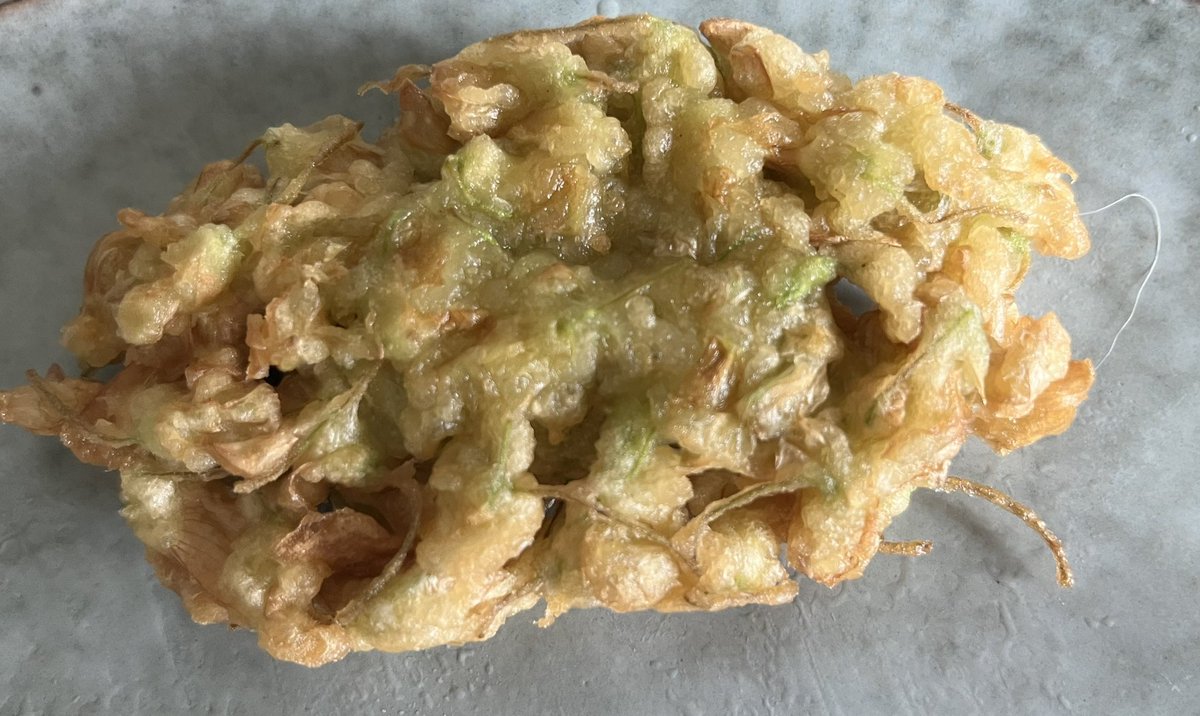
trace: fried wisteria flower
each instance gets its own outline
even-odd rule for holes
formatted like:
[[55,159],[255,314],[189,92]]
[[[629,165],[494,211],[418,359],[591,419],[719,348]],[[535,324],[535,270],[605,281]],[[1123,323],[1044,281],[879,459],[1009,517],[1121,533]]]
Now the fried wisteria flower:
[[[920,554],[927,545],[884,542],[884,531],[918,488],[965,490],[1015,510],[1062,552],[1036,516],[989,488],[946,475],[948,464],[972,433],[1004,453],[1068,428],[1093,379],[1089,362],[1070,360],[1070,339],[1055,315],[1021,316],[1012,297],[1036,253],[1074,259],[1089,247],[1068,183],[1072,171],[1029,134],[956,108],[933,82],[894,74],[852,82],[778,34],[732,19],[705,22],[701,32],[642,15],[493,38],[431,67],[406,67],[377,87],[399,98],[400,120],[374,144],[347,118],[269,129],[240,160],[211,164],[159,217],[125,209],[87,261],[83,310],[65,329],[65,342],[88,369],[120,365],[111,381],[67,377],[57,368],[0,397],[0,419],[61,439],[82,461],[120,471],[125,514],[160,577],[199,622],[227,622],[254,629],[271,655],[314,666],[366,648],[399,651],[489,638],[510,615],[545,601],[548,621],[574,607],[678,611],[789,601],[798,589],[781,560],[826,586],[859,576],[877,551]],[[838,284],[857,287],[871,300],[867,310],[850,310]],[[266,174],[247,161],[261,149]]]

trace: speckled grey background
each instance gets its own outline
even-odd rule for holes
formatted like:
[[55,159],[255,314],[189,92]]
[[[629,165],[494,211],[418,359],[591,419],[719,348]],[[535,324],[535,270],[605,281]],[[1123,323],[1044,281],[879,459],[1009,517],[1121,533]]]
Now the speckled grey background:
[[[854,75],[893,70],[934,78],[959,104],[1031,128],[1079,170],[1079,203],[1092,208],[1136,188],[1160,203],[1166,237],[1161,270],[1072,430],[1002,461],[972,445],[955,469],[1004,488],[1036,505],[1071,548],[1079,585],[1067,593],[1054,585],[1051,559],[1035,536],[1005,514],[962,497],[922,494],[891,531],[896,538],[933,538],[936,552],[915,562],[881,555],[864,578],[831,591],[805,584],[795,605],[694,616],[571,614],[546,632],[517,617],[490,643],[411,655],[358,655],[317,671],[272,661],[257,649],[251,634],[191,624],[174,595],[158,586],[120,517],[115,478],[77,464],[54,441],[0,428],[0,714],[37,713],[494,713],[1200,713],[1200,508],[1197,467],[1200,282],[1195,248],[1200,224],[1200,6],[1183,2],[710,2],[620,2],[621,11],[652,11],[694,24],[706,16],[735,15],[775,27],[810,49],[829,48],[836,65]],[[80,270],[92,241],[114,226],[114,210],[129,205],[158,210],[203,162],[235,154],[267,125],[343,112],[382,127],[392,108],[383,96],[355,97],[359,82],[388,76],[397,64],[436,59],[494,31],[577,22],[596,11],[594,2],[307,1],[303,2],[108,2],[21,0],[0,8],[0,385],[18,384],[25,369],[68,359],[57,345],[57,329],[77,308]],[[1149,261],[1152,238],[1146,209],[1130,203],[1090,220],[1097,249],[1076,264],[1042,261],[1022,297],[1030,310],[1059,309],[1083,356],[1101,353],[1131,302],[1137,277]]]

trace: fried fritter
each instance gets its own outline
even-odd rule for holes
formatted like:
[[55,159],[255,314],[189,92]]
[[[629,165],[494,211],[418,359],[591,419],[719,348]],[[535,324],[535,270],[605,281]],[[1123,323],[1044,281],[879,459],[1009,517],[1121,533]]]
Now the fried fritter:
[[[120,471],[124,513],[163,583],[179,593],[195,620],[249,626],[275,657],[315,666],[366,649],[401,651],[489,638],[509,616],[545,600],[546,622],[574,607],[680,611],[790,601],[798,589],[781,560],[825,586],[860,576],[876,552],[921,554],[928,545],[883,543],[885,530],[916,488],[958,489],[987,497],[1044,526],[987,488],[947,476],[947,466],[972,433],[1003,453],[1068,428],[1093,379],[1090,362],[1071,360],[1070,339],[1055,315],[1021,316],[1013,299],[1033,253],[1074,259],[1089,247],[1069,186],[1072,171],[1031,135],[952,106],[932,81],[892,74],[852,82],[779,34],[736,20],[709,20],[700,31],[640,15],[491,38],[431,67],[408,66],[375,87],[397,96],[400,119],[372,144],[347,117],[269,129],[241,159],[210,164],[160,217],[126,208],[87,261],[83,310],[65,329],[64,341],[88,370],[120,364],[108,382],[67,377],[57,368],[0,397],[0,419],[61,439],[83,461]],[[866,294],[866,311],[842,303],[846,289]],[[261,147],[265,174],[248,160]]]

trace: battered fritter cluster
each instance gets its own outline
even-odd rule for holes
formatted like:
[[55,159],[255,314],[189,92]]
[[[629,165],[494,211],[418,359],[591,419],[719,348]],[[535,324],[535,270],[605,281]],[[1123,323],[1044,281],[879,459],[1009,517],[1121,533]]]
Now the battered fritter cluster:
[[[1023,317],[1012,298],[1036,253],[1072,259],[1089,245],[1067,181],[1072,172],[1033,136],[952,106],[933,82],[894,74],[852,82],[780,35],[740,21],[711,19],[700,32],[644,15],[493,38],[431,67],[408,66],[377,87],[399,98],[400,120],[374,144],[347,118],[269,129],[241,159],[210,164],[160,217],[127,208],[87,261],[83,310],[65,329],[65,343],[89,369],[120,365],[108,382],[51,373],[0,397],[0,419],[59,438],[85,462],[120,471],[125,513],[162,581],[180,594],[195,620],[250,626],[276,657],[315,666],[363,649],[401,651],[488,638],[511,615],[545,601],[547,622],[573,607],[682,611],[790,601],[798,588],[781,560],[823,585],[858,577],[884,543],[883,533],[917,488],[945,489],[948,464],[972,433],[1004,452],[1067,429],[1093,378],[1089,362],[1070,360],[1069,337],[1055,316]],[[838,300],[850,286],[873,304],[856,312]],[[265,173],[247,161],[261,147]]]

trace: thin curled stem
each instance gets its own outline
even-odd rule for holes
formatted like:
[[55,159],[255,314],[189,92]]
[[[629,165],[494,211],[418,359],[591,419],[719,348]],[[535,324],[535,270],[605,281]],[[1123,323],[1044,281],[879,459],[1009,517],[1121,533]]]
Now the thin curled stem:
[[1041,536],[1050,549],[1056,561],[1057,569],[1057,580],[1060,586],[1067,588],[1074,586],[1074,578],[1061,540],[1049,529],[1045,523],[1033,510],[997,489],[960,477],[948,476],[939,491],[948,492],[960,492],[984,499],[1018,517]]
[[930,553],[933,548],[933,542],[926,540],[914,540],[910,541],[885,541],[881,542],[878,551],[883,554],[896,555],[910,557],[919,557]]
[[666,549],[690,570],[694,573],[698,573],[699,569],[695,561],[684,554],[668,539],[648,526],[634,520],[627,519],[613,512],[592,496],[581,494],[564,486],[539,485],[535,487],[522,488],[521,491],[537,496],[553,498],[583,506],[597,517],[605,521],[622,527],[645,539]]
[[335,621],[340,624],[347,624],[359,616],[368,602],[376,597],[401,571],[415,545],[421,521],[420,509],[416,509],[413,513],[400,548],[389,560],[379,575],[372,579],[368,586],[350,602],[342,607],[335,616]]

